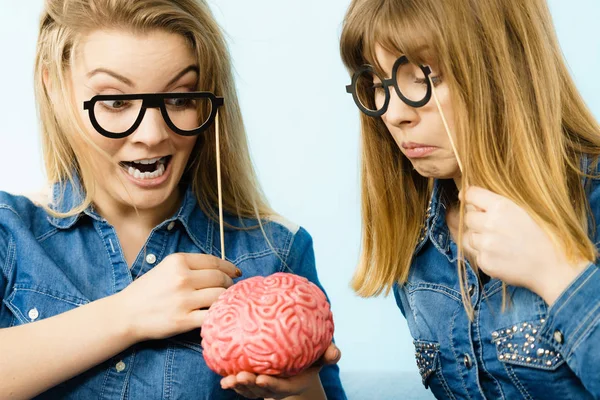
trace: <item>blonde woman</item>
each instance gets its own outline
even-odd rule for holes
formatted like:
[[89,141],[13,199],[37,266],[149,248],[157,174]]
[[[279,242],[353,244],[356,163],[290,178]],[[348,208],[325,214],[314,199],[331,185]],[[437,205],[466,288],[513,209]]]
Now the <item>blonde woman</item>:
[[[345,399],[336,364],[340,353],[333,345],[325,352],[323,369],[316,366],[293,378],[285,379],[242,373],[222,379],[207,368],[203,358],[199,332],[208,306],[238,279],[286,270],[304,276],[318,284],[311,238],[305,230],[278,218],[265,201],[252,170],[225,41],[204,0],[157,0],[149,2],[122,0],[47,0],[41,19],[35,73],[46,169],[53,187],[51,202],[36,205],[27,199],[0,192],[0,399],[42,398],[47,399],[227,399],[252,398]],[[219,227],[218,193],[221,186],[225,228],[222,240]],[[214,158],[219,137],[220,165]]]
[[578,93],[563,60],[545,0],[353,0],[347,13],[341,40],[341,55],[353,78],[347,88],[361,111],[362,143],[363,243],[361,260],[353,280],[353,288],[364,297],[393,292],[414,339],[416,359],[423,383],[439,398],[462,399],[584,399],[600,397],[600,296],[600,273],[597,263],[597,222],[600,216],[600,189],[596,165],[600,147],[600,129]]

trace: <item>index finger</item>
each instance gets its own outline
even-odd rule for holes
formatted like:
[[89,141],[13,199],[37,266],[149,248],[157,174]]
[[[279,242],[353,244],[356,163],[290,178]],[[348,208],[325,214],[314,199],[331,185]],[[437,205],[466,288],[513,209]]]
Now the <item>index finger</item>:
[[503,199],[503,197],[486,189],[480,187],[472,186],[466,190],[465,199],[466,203],[474,206],[481,210],[486,211],[494,204]]
[[189,268],[194,270],[213,269],[220,270],[232,278],[238,278],[242,276],[242,271],[230,262],[211,255],[196,253],[177,253],[181,256],[184,257],[185,261]]

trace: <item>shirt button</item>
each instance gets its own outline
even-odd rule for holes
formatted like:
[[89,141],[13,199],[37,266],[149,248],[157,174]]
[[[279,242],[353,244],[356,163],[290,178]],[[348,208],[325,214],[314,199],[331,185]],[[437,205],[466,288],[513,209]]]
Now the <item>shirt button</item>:
[[115,368],[117,372],[121,372],[126,369],[126,364],[122,361],[120,361],[116,364]]
[[558,330],[556,330],[553,335],[556,342],[560,344],[562,344],[564,339],[563,334]]
[[33,308],[29,310],[28,314],[29,318],[33,321],[37,319],[39,317],[39,313],[37,309],[38,308]]
[[470,357],[466,352],[464,355],[464,364],[467,369],[471,369],[472,366],[472,362]]
[[156,261],[156,256],[153,254],[148,254],[145,259],[148,264],[154,264]]
[[169,223],[167,227],[168,232],[169,231],[173,230],[173,229],[175,226],[175,222],[173,221]]

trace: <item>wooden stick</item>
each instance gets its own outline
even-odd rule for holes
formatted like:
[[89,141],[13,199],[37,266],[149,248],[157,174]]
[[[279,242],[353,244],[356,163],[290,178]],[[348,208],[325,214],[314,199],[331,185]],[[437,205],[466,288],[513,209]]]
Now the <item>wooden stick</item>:
[[216,119],[216,127],[215,131],[216,141],[216,153],[218,193],[219,213],[220,236],[221,246],[221,258],[225,260],[225,249],[223,216],[222,195],[221,167],[220,146],[220,133],[219,114],[217,110]]
[[445,128],[448,136],[458,164],[461,173],[463,173],[463,166],[452,136],[443,111],[441,106],[437,97],[436,91],[432,80],[430,76],[429,77],[430,81],[434,99],[438,108],[440,114]]

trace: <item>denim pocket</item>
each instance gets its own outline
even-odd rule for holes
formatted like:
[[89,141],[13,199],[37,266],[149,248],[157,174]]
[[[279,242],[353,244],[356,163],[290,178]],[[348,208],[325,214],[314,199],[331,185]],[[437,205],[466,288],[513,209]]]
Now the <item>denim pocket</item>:
[[544,322],[544,319],[537,321],[527,321],[516,324],[497,330],[492,333],[492,342],[496,345],[498,360],[503,363],[550,371],[555,370],[566,361],[561,354],[549,343],[542,342],[538,335],[540,328]]
[[564,358],[553,345],[540,337],[539,332],[541,327],[545,322],[543,318],[523,321],[492,332],[492,341],[496,346],[497,360],[506,373],[507,377],[521,394],[522,398],[527,400],[540,399],[582,399],[589,398],[581,390],[581,383],[569,367]]
[[422,378],[422,382],[426,389],[428,387],[429,378],[435,373],[438,368],[439,358],[439,344],[432,342],[416,340],[412,342],[415,346],[415,356],[417,365]]
[[439,343],[422,340],[414,340],[416,361],[423,384],[426,389],[430,388],[436,397],[440,398],[455,399],[443,376],[442,371],[440,349]]
[[90,302],[88,300],[58,292],[54,290],[38,286],[16,284],[12,292],[4,302],[14,315],[16,324],[24,324],[50,317],[66,312]]

